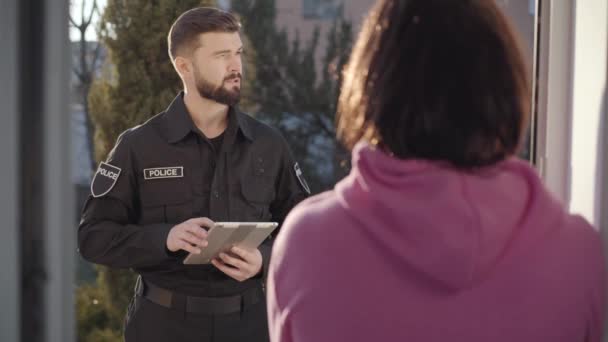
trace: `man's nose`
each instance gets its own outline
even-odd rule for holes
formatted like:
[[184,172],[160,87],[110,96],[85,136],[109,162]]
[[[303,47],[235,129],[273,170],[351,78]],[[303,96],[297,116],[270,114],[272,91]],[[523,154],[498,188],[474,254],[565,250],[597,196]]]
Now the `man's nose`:
[[228,67],[228,72],[231,73],[235,73],[235,72],[240,74],[242,70],[242,63],[240,55],[234,55],[231,59],[229,64]]

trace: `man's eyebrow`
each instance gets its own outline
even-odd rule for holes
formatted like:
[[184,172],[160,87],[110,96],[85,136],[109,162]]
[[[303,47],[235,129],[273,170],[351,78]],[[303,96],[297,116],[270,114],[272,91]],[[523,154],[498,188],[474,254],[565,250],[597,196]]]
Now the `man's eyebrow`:
[[[212,55],[216,56],[214,55],[219,55],[225,53],[229,53],[232,51],[229,49],[223,49],[225,50],[220,50],[213,53],[212,54]],[[237,52],[242,51],[243,51],[243,46],[242,46],[237,49]]]
[[213,55],[219,55],[225,53],[229,53],[232,51],[230,50],[221,50],[214,52]]

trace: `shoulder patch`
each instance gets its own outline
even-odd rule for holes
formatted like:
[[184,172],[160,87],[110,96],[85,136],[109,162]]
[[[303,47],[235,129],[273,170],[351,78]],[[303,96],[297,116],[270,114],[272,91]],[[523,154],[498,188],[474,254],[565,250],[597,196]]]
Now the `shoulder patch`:
[[117,167],[107,163],[101,162],[95,174],[91,183],[91,192],[92,196],[96,198],[101,197],[105,195],[110,192],[115,185],[118,178],[121,172],[121,169]]
[[299,182],[302,187],[306,192],[309,196],[311,193],[310,189],[309,187],[303,176],[303,175],[298,163],[296,162],[294,165],[294,170]]

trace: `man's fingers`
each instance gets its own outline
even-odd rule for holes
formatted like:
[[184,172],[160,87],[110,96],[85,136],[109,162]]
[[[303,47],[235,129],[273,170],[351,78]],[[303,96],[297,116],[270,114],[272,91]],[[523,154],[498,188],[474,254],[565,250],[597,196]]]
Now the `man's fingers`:
[[235,246],[234,246],[229,250],[233,253],[238,256],[242,259],[248,261],[252,259],[252,252],[249,251],[245,249]]
[[214,224],[214,221],[206,217],[199,217],[197,218],[193,218],[189,220],[191,222],[201,227],[211,228]]
[[186,225],[184,230],[189,233],[194,235],[195,236],[200,239],[206,239],[208,235],[207,231],[199,226],[200,225],[193,224],[189,225]]
[[187,231],[185,231],[180,234],[180,239],[184,240],[188,242],[193,245],[201,247],[206,247],[208,243],[205,239],[202,239],[191,233]]
[[220,253],[219,256],[224,263],[243,270],[247,269],[248,264],[244,261],[241,259],[229,256],[227,253]]
[[243,281],[245,278],[243,274],[240,270],[232,268],[224,264],[220,261],[218,259],[214,259],[211,261],[214,266],[227,275],[234,279],[238,281]]
[[201,252],[201,250],[199,248],[192,246],[193,245],[188,242],[189,241],[181,240],[180,245],[181,243],[181,249],[191,253],[198,254],[202,253]]

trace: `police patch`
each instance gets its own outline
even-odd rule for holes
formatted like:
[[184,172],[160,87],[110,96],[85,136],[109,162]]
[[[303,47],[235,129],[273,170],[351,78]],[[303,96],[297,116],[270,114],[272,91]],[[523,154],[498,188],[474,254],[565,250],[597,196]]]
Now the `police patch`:
[[183,166],[178,166],[176,167],[168,167],[152,168],[148,168],[143,170],[144,174],[144,179],[147,180],[155,179],[172,178],[179,178],[183,177]]
[[294,166],[294,170],[299,181],[304,190],[306,191],[309,196],[311,192],[309,187],[303,176],[302,172],[297,162],[296,162]]
[[96,198],[101,197],[105,195],[110,192],[115,185],[118,178],[121,172],[121,169],[117,167],[104,162],[101,162],[96,173],[95,174],[91,183],[91,192],[92,196]]

